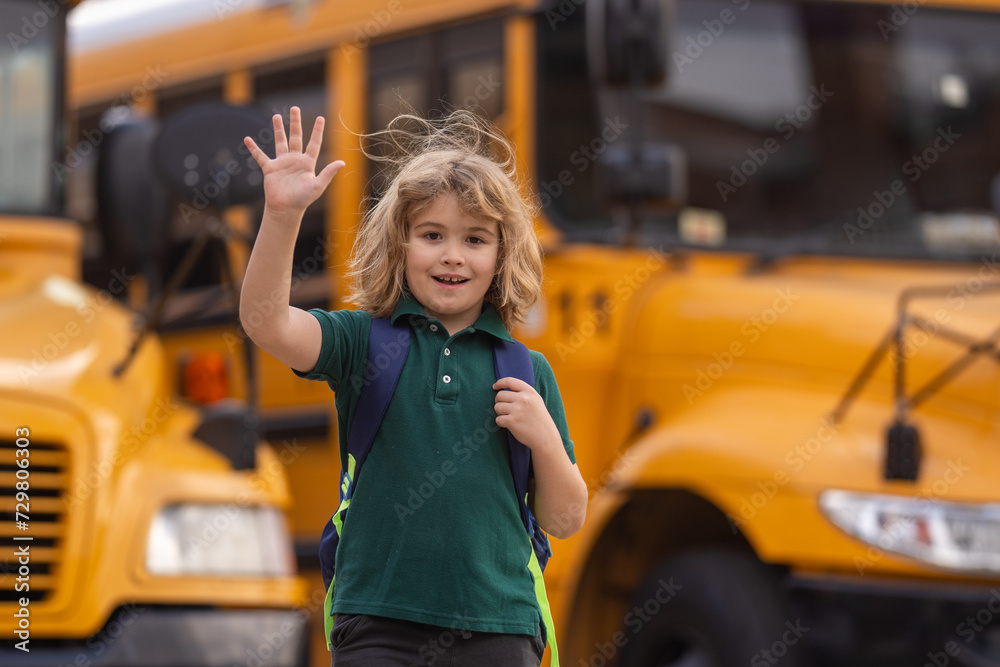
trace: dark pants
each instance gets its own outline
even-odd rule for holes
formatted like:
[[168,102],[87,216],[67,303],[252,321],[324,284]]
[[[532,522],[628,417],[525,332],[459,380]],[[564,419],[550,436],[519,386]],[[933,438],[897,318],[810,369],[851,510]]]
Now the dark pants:
[[476,632],[371,615],[337,614],[331,635],[332,649],[332,667],[462,667],[466,666],[527,667],[539,667],[544,650],[544,644],[540,631],[538,636]]

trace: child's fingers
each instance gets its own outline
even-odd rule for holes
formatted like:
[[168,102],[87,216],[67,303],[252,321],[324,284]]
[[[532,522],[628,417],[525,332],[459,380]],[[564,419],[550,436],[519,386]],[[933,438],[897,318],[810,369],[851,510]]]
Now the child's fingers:
[[276,114],[272,117],[272,121],[274,133],[276,157],[286,153],[289,151],[288,143],[285,134],[283,120],[280,114]]
[[292,106],[290,114],[289,150],[298,153],[302,152],[303,147],[302,142],[302,136],[301,113],[298,107]]
[[508,389],[515,391],[519,391],[527,389],[532,389],[532,387],[522,380],[514,377],[507,377],[497,380],[492,386],[493,390]]
[[329,185],[335,175],[345,164],[342,160],[337,160],[328,165],[318,174],[317,179],[321,188],[324,189]]
[[514,391],[498,391],[495,397],[495,403],[504,402],[512,402],[518,399],[518,394]]
[[305,152],[315,160],[318,157],[322,142],[323,129],[325,122],[323,117],[319,116],[315,121],[310,140]]
[[266,154],[259,148],[252,138],[248,137],[244,137],[244,143],[248,148],[251,155],[262,169],[266,163],[270,161]]

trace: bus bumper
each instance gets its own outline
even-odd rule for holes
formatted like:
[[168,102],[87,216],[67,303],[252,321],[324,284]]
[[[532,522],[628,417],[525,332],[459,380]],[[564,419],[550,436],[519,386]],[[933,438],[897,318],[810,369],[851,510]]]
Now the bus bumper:
[[32,639],[28,643],[29,653],[16,649],[10,640],[0,650],[0,663],[6,667],[132,667],[136,665],[147,667],[231,667],[236,664],[251,667],[303,667],[307,662],[308,631],[304,615],[293,610],[175,610],[160,608],[149,608],[134,612],[129,622],[122,621],[120,615],[101,632],[87,640],[68,642]]

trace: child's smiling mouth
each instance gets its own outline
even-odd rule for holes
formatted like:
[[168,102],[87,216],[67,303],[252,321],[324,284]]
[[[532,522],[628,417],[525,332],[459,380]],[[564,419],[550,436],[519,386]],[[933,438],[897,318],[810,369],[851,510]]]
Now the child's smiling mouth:
[[434,280],[441,285],[447,287],[456,287],[469,281],[469,279],[456,276],[433,276]]

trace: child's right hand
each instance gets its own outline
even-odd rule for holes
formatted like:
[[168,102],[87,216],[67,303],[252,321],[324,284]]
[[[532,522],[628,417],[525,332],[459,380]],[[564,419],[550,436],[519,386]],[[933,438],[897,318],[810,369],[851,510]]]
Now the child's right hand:
[[322,141],[325,120],[321,115],[316,120],[309,143],[303,152],[303,138],[300,108],[292,106],[290,113],[290,135],[286,141],[282,117],[277,113],[273,117],[276,157],[271,160],[250,137],[245,137],[244,142],[263,171],[266,209],[276,216],[298,221],[308,206],[318,199],[330,183],[338,170],[346,164],[340,160],[330,163],[317,176],[315,169]]

